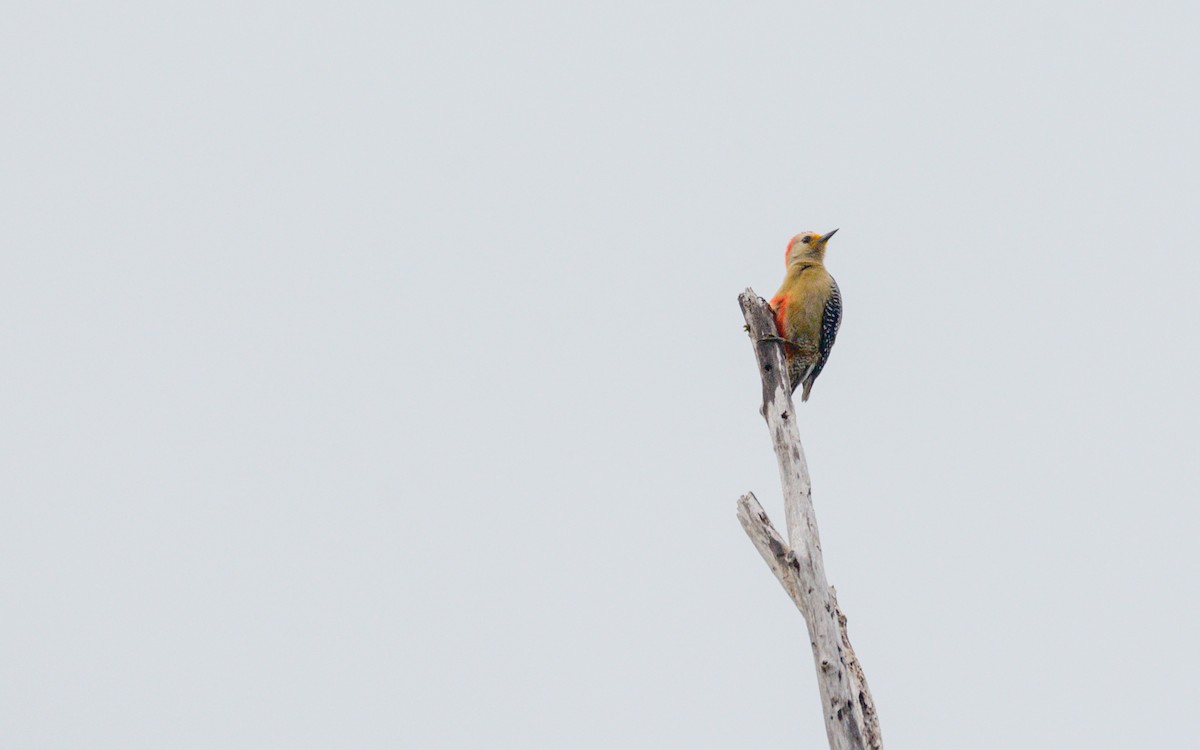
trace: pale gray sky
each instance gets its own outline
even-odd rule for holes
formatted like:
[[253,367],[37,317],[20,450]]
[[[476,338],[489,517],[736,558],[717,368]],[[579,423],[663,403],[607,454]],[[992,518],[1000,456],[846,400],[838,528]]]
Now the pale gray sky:
[[3,86],[0,332],[0,744],[7,750],[71,748],[653,748],[822,747],[825,740],[803,623],[734,520],[736,496],[753,489],[781,523],[778,482],[736,296],[747,284],[768,297],[782,280],[784,244],[796,231],[841,229],[828,251],[847,306],[837,349],[801,415],[828,565],[877,700],[888,748],[1167,748],[1195,743],[1197,699],[1197,370],[1200,160],[1195,3],[537,3],[205,3],[7,4],[0,10],[0,82]]

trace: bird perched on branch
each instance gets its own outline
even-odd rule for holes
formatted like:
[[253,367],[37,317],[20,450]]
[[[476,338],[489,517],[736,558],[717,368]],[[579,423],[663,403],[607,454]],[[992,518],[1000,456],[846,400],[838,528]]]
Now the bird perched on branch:
[[823,265],[827,241],[839,230],[835,229],[824,235],[808,232],[796,235],[789,242],[785,256],[786,276],[779,290],[769,303],[774,313],[778,335],[784,340],[788,374],[792,392],[803,383],[802,401],[807,401],[814,382],[827,362],[841,322],[842,300],[837,284]]

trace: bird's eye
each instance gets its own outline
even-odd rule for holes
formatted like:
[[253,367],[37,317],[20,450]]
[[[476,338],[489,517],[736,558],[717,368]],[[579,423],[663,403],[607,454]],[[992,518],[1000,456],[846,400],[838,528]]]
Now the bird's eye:
[[806,244],[808,244],[812,241],[810,236],[804,236],[801,241]]

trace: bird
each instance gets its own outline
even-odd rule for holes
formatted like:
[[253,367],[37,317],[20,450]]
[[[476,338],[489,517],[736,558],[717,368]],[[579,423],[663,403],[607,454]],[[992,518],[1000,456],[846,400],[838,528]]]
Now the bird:
[[778,292],[770,301],[779,338],[783,339],[790,387],[793,394],[798,386],[803,385],[802,403],[808,400],[814,382],[826,365],[840,326],[842,314],[842,298],[837,283],[825,268],[824,259],[827,241],[839,230],[835,229],[823,235],[813,232],[797,234],[789,241],[785,256],[786,276]]

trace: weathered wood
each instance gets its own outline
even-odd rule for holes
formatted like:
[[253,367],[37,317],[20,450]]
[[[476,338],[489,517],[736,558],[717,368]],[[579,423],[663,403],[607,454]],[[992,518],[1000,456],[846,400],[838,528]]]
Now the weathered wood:
[[762,413],[770,431],[779,466],[789,541],[783,541],[752,493],[740,498],[737,515],[748,535],[805,618],[814,658],[830,750],[879,750],[882,745],[875,708],[864,675],[846,635],[845,619],[837,604],[835,592],[826,579],[817,524],[811,498],[811,483],[794,416],[795,409],[786,373],[783,346],[776,333],[769,306],[750,289],[738,296],[759,366],[763,389]]

